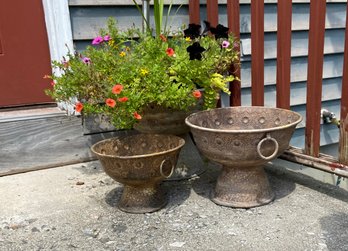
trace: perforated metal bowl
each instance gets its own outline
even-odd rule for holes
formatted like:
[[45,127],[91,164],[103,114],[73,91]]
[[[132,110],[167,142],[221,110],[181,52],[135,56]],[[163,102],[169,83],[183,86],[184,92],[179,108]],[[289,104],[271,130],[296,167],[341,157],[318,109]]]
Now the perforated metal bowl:
[[121,210],[133,213],[143,213],[156,211],[164,206],[167,202],[165,195],[160,186],[160,182],[172,174],[177,161],[180,150],[185,142],[182,138],[171,135],[147,134],[139,134],[118,138],[113,138],[101,141],[92,146],[91,151],[95,153],[101,162],[105,172],[112,178],[120,183],[124,184],[124,190],[118,206]]
[[274,195],[270,188],[266,175],[262,167],[262,165],[280,155],[283,151],[289,147],[289,143],[296,126],[302,119],[301,115],[295,112],[288,110],[275,108],[259,107],[228,107],[199,112],[192,114],[186,118],[185,122],[190,128],[197,146],[200,152],[209,159],[223,165],[223,170],[218,180],[212,200],[221,205],[236,207],[249,207],[261,205],[269,202],[274,199]]

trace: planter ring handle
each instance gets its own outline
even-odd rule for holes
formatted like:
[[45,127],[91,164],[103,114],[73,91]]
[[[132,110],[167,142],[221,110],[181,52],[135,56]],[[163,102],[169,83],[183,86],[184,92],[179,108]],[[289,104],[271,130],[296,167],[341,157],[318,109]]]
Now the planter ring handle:
[[[257,152],[260,157],[265,160],[270,160],[274,158],[277,154],[279,149],[279,145],[276,139],[272,138],[270,134],[271,133],[267,133],[265,138],[262,139],[257,145]],[[274,143],[275,149],[273,153],[269,156],[264,156],[261,152],[261,145],[266,141],[272,141]]]
[[[175,165],[173,165],[171,161],[169,159],[165,159],[161,162],[160,169],[160,173],[162,177],[167,178],[171,177],[171,175],[172,175],[174,171]],[[171,171],[169,175],[165,175],[163,172],[163,166],[166,161],[169,161],[172,165]]]

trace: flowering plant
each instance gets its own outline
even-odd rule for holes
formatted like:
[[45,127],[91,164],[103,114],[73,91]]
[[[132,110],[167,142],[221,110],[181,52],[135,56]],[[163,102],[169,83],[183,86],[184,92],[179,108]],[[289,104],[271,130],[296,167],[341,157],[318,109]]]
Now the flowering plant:
[[226,84],[236,78],[229,71],[238,60],[238,54],[235,48],[238,44],[232,34],[228,34],[228,29],[220,25],[214,28],[206,24],[206,28],[202,31],[200,25],[190,24],[188,28],[179,30],[171,34],[171,39],[166,33],[155,37],[148,33],[144,34],[135,28],[122,32],[117,29],[114,20],[110,19],[106,30],[102,30],[100,36],[96,37],[83,53],[70,53],[60,61],[53,61],[53,67],[58,68],[62,74],[55,74],[51,76],[53,88],[45,92],[58,101],[73,102],[76,112],[91,113],[96,114],[100,113],[108,116],[115,127],[121,129],[131,128],[136,122],[142,118],[143,111],[147,105],[157,105],[178,110],[188,110],[196,105],[203,102],[203,109],[214,108],[220,91],[229,93]]

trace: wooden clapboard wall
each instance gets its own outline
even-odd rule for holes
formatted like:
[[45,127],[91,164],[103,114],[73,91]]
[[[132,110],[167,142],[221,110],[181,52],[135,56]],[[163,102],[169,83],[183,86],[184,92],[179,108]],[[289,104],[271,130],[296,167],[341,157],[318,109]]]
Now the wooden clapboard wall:
[[[74,42],[77,49],[82,50],[90,43],[92,38],[96,36],[101,28],[105,27],[105,22],[109,16],[116,18],[121,29],[129,27],[134,24],[141,27],[141,17],[133,4],[131,0],[69,0],[70,11]],[[337,0],[327,0],[326,27],[325,38],[322,107],[335,113],[339,118],[343,59],[346,7],[347,1]],[[291,109],[301,113],[305,119],[307,63],[309,18],[309,0],[293,0],[292,35],[292,47],[291,52],[292,56],[291,75]],[[265,86],[265,106],[276,107],[276,58],[277,0],[265,0],[265,49],[265,72],[264,76]],[[251,23],[250,12],[250,0],[240,0],[240,29],[242,42],[242,66],[241,70],[242,86],[242,105],[251,105],[251,81],[250,38]],[[172,27],[176,28],[188,23],[188,0],[174,0],[175,6],[183,5],[172,20]],[[338,131],[335,125],[321,125],[321,146],[338,143]],[[304,147],[304,121],[296,131],[291,144],[298,147]],[[219,1],[219,22],[227,27],[227,12],[226,1]],[[200,1],[201,5],[201,20],[205,20],[207,15],[204,1]]]
[[55,112],[49,111],[48,115],[40,112],[39,116],[31,115],[32,116],[14,117],[10,116],[7,118],[0,116],[0,176],[30,171],[95,160],[96,158],[90,150],[91,146],[98,141],[115,136],[123,136],[132,134],[134,131],[126,130],[100,133],[84,135],[80,117],[67,117],[64,112]]

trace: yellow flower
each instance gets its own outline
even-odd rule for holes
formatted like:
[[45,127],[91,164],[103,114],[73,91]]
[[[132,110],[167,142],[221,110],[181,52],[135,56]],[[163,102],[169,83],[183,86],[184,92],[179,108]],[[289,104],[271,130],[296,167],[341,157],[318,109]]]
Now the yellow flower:
[[191,39],[190,37],[186,37],[185,39],[188,43],[189,41],[190,43]]
[[150,72],[147,71],[149,70],[143,69],[140,70],[141,75],[145,76],[146,75]]
[[126,56],[126,53],[123,51],[118,54],[122,57]]
[[115,40],[109,40],[108,43],[109,46],[113,47],[115,42],[113,41]]
[[118,48],[116,44],[115,46],[115,41],[114,40],[110,40],[109,39],[108,44],[111,48],[117,49]]

